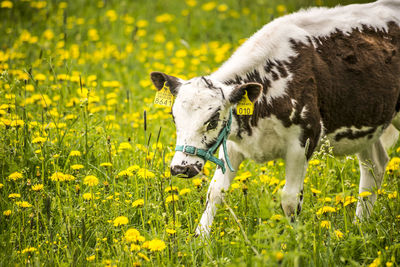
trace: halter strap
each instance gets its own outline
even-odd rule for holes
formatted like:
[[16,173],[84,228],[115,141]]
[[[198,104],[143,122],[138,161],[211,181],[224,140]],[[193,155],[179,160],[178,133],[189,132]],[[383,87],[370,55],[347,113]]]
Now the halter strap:
[[216,164],[221,167],[223,174],[226,170],[224,160],[218,158],[213,155],[218,148],[222,143],[224,154],[225,160],[231,172],[235,172],[232,166],[228,156],[226,142],[231,129],[232,119],[232,109],[230,109],[229,114],[229,118],[227,123],[217,138],[216,143],[212,147],[207,150],[197,148],[193,146],[185,145],[176,145],[175,151],[180,151],[186,154],[197,156],[205,160],[205,162],[210,161]]

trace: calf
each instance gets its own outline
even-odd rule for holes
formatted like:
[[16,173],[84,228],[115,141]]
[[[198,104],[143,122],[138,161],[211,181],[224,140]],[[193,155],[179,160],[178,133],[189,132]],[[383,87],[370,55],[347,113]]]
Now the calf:
[[[228,189],[239,165],[246,157],[261,163],[282,157],[286,162],[286,182],[281,193],[281,204],[285,214],[292,217],[301,211],[304,178],[309,160],[324,136],[330,141],[335,155],[357,154],[361,171],[359,192],[368,191],[372,193],[366,202],[359,200],[355,216],[362,218],[368,215],[376,198],[375,189],[380,187],[388,160],[387,154],[379,137],[392,122],[398,129],[400,125],[395,117],[400,108],[400,0],[383,0],[372,3],[331,8],[312,8],[279,18],[266,25],[245,42],[222,67],[210,75],[184,80],[158,72],[151,73],[151,79],[159,91],[165,83],[176,98],[172,110],[177,132],[176,151],[171,163],[171,174],[189,178],[199,173],[207,160],[211,160],[219,165],[210,183],[206,207],[196,232],[200,234],[208,234],[216,211],[216,205],[222,201],[222,192]],[[245,94],[254,104],[254,113],[250,115],[236,115],[235,107]],[[212,155],[221,143],[224,148],[219,150],[219,159]]]

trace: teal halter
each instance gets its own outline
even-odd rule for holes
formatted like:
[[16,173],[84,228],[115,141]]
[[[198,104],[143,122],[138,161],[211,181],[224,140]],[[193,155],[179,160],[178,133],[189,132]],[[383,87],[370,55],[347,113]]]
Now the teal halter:
[[214,156],[213,155],[218,148],[222,143],[225,159],[228,166],[231,171],[234,172],[234,170],[229,159],[227,151],[226,141],[230,132],[230,129],[232,121],[232,108],[229,112],[229,117],[228,121],[226,125],[220,133],[215,144],[207,150],[197,148],[193,146],[185,145],[176,145],[175,151],[180,151],[186,154],[191,155],[197,156],[205,160],[205,162],[210,161],[216,164],[221,167],[223,174],[226,170],[224,162],[222,159],[219,159]]

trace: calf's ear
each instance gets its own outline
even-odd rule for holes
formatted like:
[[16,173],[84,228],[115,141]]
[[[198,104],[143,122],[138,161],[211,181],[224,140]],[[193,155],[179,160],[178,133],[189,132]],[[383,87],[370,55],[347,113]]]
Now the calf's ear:
[[248,97],[250,101],[254,103],[261,95],[263,87],[261,84],[257,83],[247,83],[239,85],[233,89],[229,96],[229,102],[233,104],[237,103],[242,99],[246,92]]
[[161,72],[151,72],[150,77],[157,90],[161,90],[164,86],[165,82],[166,84],[166,85],[170,90],[172,94],[172,95],[176,96],[177,92],[178,94],[178,89],[181,84],[181,80],[180,79],[173,76],[171,76]]

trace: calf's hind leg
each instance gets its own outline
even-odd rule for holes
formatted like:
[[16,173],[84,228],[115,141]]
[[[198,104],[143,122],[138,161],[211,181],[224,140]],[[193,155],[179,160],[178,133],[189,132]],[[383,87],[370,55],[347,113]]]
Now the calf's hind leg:
[[367,191],[371,193],[368,197],[360,198],[358,202],[356,212],[356,216],[360,219],[367,218],[371,214],[373,205],[376,199],[375,190],[380,189],[384,174],[389,158],[384,148],[380,139],[379,138],[376,142],[366,149],[356,155],[358,156],[359,162],[361,177],[360,175],[359,193],[365,192]]

